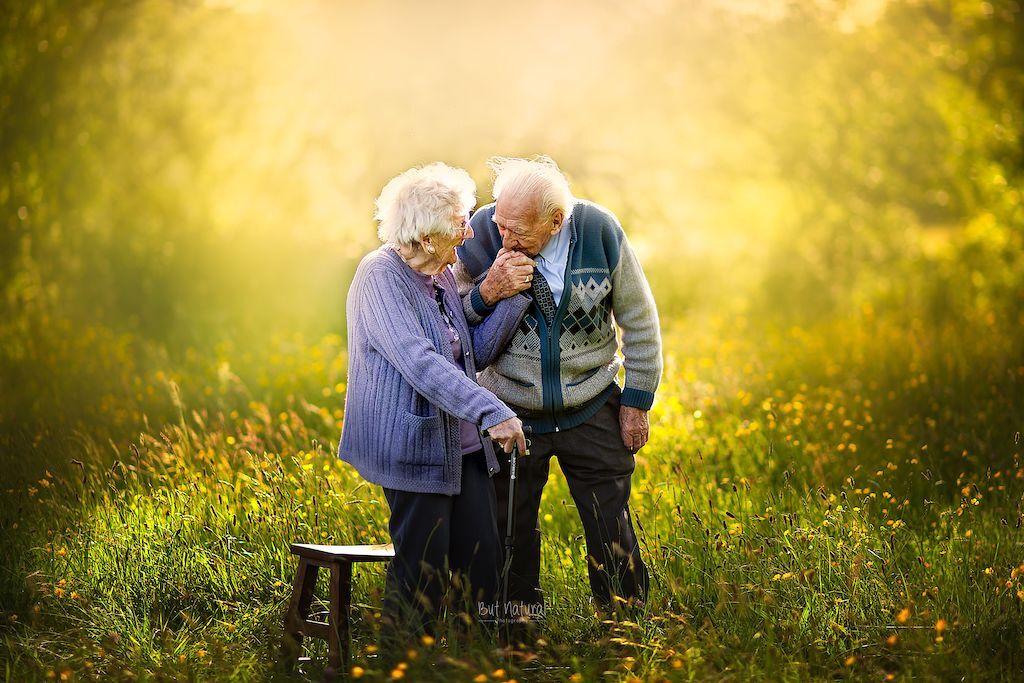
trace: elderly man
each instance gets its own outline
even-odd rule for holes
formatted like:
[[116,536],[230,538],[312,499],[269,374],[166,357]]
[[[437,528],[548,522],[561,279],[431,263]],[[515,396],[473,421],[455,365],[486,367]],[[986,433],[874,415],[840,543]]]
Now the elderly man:
[[[660,331],[655,304],[643,271],[616,217],[600,205],[572,198],[566,178],[550,158],[540,157],[532,160],[495,158],[489,162],[495,173],[493,192],[496,202],[479,209],[470,221],[476,236],[458,249],[459,262],[454,269],[468,320],[475,324],[490,315],[500,300],[526,289],[534,301],[505,349],[479,377],[479,382],[512,408],[533,433],[529,457],[523,460],[515,493],[515,546],[509,579],[509,600],[517,609],[543,615],[544,604],[539,582],[540,558],[539,506],[552,455],[557,456],[583,523],[588,553],[588,571],[592,592],[601,610],[614,610],[616,595],[636,604],[645,600],[649,581],[634,532],[628,506],[635,453],[647,443],[651,407],[662,370]],[[495,477],[500,530],[506,527],[508,479]],[[614,381],[622,364],[625,368],[624,389]],[[622,334],[622,358],[618,358],[617,328]]]

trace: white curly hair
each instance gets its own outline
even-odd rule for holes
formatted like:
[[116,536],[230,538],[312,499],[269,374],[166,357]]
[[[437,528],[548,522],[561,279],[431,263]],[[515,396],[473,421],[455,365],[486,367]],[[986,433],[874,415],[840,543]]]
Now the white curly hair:
[[538,218],[549,219],[556,209],[561,209],[566,219],[571,214],[574,202],[567,178],[552,159],[544,154],[531,159],[499,157],[493,157],[488,160],[488,165],[495,173],[492,195],[496,201],[504,193],[514,197],[537,197]]
[[421,167],[410,168],[389,181],[377,197],[375,218],[379,221],[378,236],[382,242],[404,246],[411,245],[429,235],[438,234],[453,237],[458,227],[456,218],[469,212],[476,204],[476,184],[464,169],[449,166],[441,162],[435,162]]

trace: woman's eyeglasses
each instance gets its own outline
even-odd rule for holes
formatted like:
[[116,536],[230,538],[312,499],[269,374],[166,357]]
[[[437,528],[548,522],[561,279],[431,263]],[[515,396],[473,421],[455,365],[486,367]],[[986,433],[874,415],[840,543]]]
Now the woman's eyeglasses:
[[458,240],[465,240],[468,236],[472,229],[470,224],[470,220],[475,212],[475,209],[470,209],[462,219],[460,227],[456,228],[454,235]]

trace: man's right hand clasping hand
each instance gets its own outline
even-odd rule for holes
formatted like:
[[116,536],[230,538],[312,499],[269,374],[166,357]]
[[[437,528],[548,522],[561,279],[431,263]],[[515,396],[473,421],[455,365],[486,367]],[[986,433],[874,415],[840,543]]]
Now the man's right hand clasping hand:
[[531,287],[534,269],[534,261],[520,252],[507,250],[503,246],[499,251],[485,278],[480,285],[480,294],[486,305],[491,306],[502,300],[510,297]]

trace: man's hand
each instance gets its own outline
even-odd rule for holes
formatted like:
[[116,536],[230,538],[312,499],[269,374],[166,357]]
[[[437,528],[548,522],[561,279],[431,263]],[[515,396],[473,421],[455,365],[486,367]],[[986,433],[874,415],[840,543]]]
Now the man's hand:
[[625,447],[635,454],[647,443],[649,435],[649,422],[648,411],[632,407],[621,406],[619,418],[621,435]]
[[514,445],[518,445],[520,454],[525,454],[527,446],[522,426],[522,422],[517,418],[513,417],[489,428],[487,432],[491,438],[499,443],[505,453],[511,453]]
[[480,285],[480,294],[486,305],[491,306],[504,299],[530,288],[533,276],[534,261],[520,252],[506,250],[503,246],[499,251],[485,278]]

